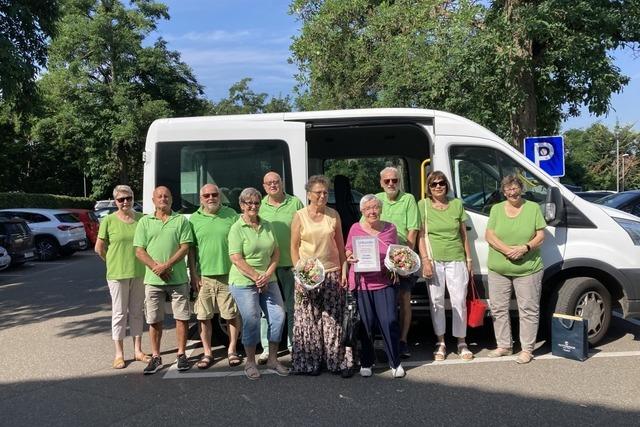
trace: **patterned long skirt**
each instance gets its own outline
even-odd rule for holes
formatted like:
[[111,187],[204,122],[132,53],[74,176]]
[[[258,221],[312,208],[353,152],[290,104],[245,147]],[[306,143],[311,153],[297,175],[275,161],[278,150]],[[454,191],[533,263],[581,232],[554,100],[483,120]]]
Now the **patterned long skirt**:
[[296,293],[294,313],[293,348],[292,352],[293,372],[299,374],[306,374],[321,370],[324,363],[328,371],[336,373],[344,369],[353,367],[353,358],[351,349],[346,350],[341,343],[342,337],[342,324],[346,291],[339,284],[338,272],[331,272],[326,275],[324,283],[314,290],[303,292],[296,288]]

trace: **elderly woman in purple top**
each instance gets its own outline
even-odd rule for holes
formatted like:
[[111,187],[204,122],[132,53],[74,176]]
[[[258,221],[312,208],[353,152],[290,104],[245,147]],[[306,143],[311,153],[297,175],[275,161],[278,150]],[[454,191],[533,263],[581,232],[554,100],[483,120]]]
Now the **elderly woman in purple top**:
[[[360,222],[353,224],[348,235],[345,247],[347,260],[351,265],[349,276],[349,286],[351,290],[356,290],[358,307],[364,328],[361,332],[362,353],[360,374],[364,377],[371,377],[374,358],[374,349],[372,339],[376,324],[383,335],[385,348],[393,378],[400,378],[405,376],[405,372],[400,363],[399,346],[399,325],[396,312],[396,288],[393,284],[384,265],[384,259],[389,245],[397,243],[397,230],[393,224],[380,220],[382,209],[382,201],[372,194],[367,194],[360,200],[360,208],[363,218]],[[357,256],[354,252],[354,237],[376,237],[380,261],[380,271],[355,273],[354,268],[358,262]]]

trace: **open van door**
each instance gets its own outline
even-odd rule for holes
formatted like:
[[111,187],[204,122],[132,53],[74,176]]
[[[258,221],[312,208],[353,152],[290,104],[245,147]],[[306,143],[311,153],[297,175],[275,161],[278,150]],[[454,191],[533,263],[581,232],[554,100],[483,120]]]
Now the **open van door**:
[[194,212],[199,206],[199,188],[206,183],[215,183],[220,189],[223,203],[238,210],[238,197],[241,190],[247,187],[254,187],[260,190],[264,174],[269,171],[276,171],[282,176],[286,193],[304,195],[304,184],[307,178],[305,127],[304,123],[282,121],[282,115],[264,115],[261,120],[243,120],[228,116],[223,118],[209,117],[162,120],[154,121],[148,132],[145,153],[144,211],[148,213],[154,211],[151,198],[154,187],[164,185],[171,189],[173,196],[173,210],[188,214]]

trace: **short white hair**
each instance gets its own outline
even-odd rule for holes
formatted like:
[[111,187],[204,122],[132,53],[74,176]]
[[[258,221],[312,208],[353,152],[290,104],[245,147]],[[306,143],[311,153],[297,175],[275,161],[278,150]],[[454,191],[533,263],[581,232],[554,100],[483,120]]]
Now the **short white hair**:
[[371,201],[376,201],[378,206],[378,207],[382,208],[383,204],[382,202],[376,195],[372,194],[365,194],[361,199],[359,203],[360,208],[361,212],[364,208],[365,204],[369,203]]
[[123,193],[128,195],[132,197],[133,199],[134,195],[134,194],[130,186],[126,185],[117,185],[113,190],[113,196],[114,200],[116,198],[118,194]]
[[399,176],[399,172],[398,168],[390,166],[389,167],[385,167],[380,173],[380,177],[382,178],[386,173],[390,172],[394,172],[396,176]]

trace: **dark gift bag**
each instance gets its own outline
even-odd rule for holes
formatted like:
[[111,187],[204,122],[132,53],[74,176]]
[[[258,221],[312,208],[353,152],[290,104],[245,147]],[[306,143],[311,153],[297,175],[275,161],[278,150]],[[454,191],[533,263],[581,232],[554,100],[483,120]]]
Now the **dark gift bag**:
[[557,313],[554,313],[552,320],[552,354],[556,356],[582,361],[586,360],[588,356],[587,320],[580,317]]

